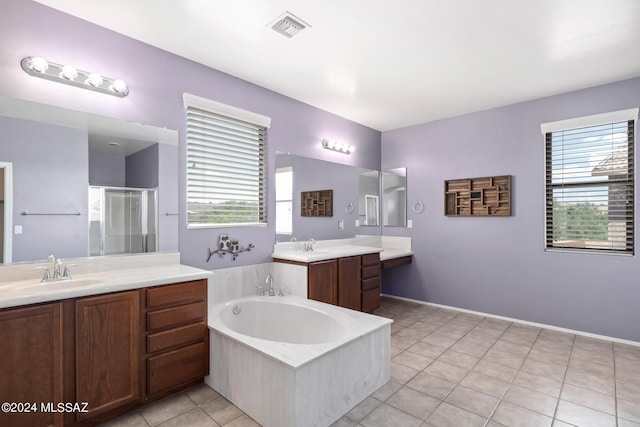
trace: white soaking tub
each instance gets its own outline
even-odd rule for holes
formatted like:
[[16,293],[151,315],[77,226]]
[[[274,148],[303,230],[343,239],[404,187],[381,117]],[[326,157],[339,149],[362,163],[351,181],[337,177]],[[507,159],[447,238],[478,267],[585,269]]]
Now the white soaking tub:
[[205,380],[209,385],[265,427],[282,427],[329,426],[370,394],[390,379],[390,328],[391,320],[294,296],[255,296],[236,299],[212,307],[209,312],[211,353],[210,376]]

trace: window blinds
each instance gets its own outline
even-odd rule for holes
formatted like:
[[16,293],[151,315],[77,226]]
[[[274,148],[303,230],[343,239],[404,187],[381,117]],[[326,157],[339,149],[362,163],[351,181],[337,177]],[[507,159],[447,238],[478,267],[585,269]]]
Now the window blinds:
[[190,228],[222,225],[223,226],[266,224],[266,177],[265,146],[266,126],[250,122],[203,109],[187,104],[187,210],[188,224]]

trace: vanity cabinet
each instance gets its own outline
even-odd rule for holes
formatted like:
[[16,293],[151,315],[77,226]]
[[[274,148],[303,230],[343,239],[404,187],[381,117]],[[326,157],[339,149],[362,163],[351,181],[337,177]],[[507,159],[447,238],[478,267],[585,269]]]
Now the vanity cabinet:
[[63,344],[62,303],[53,303],[39,306],[0,310],[0,340],[2,347],[0,354],[0,402],[11,402],[17,404],[36,404],[35,411],[27,412],[18,411],[12,412],[0,412],[0,425],[34,427],[63,425],[63,414],[41,411],[40,402],[63,402]]
[[76,365],[75,380],[76,402],[90,402],[86,412],[77,412],[77,420],[82,421],[98,417],[113,410],[140,402],[142,397],[141,388],[139,345],[140,341],[140,322],[139,291],[129,291],[117,293],[77,299],[75,303],[76,323]]
[[308,263],[278,259],[274,261],[307,266],[307,298],[360,311],[371,312],[380,305],[380,259],[378,253],[338,258]]
[[146,349],[145,353],[147,377],[147,387],[146,392],[149,397],[160,397],[167,392],[200,379],[209,374],[209,352],[206,297],[206,279],[146,289]]
[[[65,300],[57,302],[0,310],[0,340],[4,348],[0,352],[0,402],[35,403],[38,410],[28,413],[0,413],[0,425],[31,426],[85,426],[97,424],[200,382],[209,372],[209,337],[207,325],[207,280],[203,279],[160,286]],[[41,404],[57,404],[66,402],[87,402],[86,411],[42,411]]]

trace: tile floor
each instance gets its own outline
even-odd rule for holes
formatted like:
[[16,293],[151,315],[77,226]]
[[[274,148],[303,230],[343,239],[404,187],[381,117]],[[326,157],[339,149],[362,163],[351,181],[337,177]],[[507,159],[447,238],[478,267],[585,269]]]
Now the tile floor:
[[[640,427],[640,347],[621,344],[408,302],[385,298],[376,314],[393,319],[391,342],[392,380],[374,393],[335,423],[333,427],[400,427],[529,426]],[[206,385],[201,385],[103,425],[108,427],[123,426],[210,426],[238,427],[259,426],[253,420]]]

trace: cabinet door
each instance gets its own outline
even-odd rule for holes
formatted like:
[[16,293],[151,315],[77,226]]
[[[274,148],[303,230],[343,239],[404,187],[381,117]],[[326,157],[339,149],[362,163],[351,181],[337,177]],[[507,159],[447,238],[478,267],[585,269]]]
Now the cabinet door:
[[355,256],[353,257],[347,257],[338,259],[338,306],[360,311],[361,309],[361,256]]
[[41,411],[41,403],[56,402],[63,402],[62,349],[62,303],[55,303],[39,306],[7,310],[0,312],[0,340],[2,347],[0,354],[0,402],[30,403],[36,405],[36,411],[25,413],[14,412],[10,413],[0,412],[0,426],[62,426],[62,413],[45,412]]
[[78,421],[94,418],[113,410],[135,403],[141,399],[140,354],[140,328],[139,291],[132,291],[79,299],[76,302],[76,398],[78,402],[88,402],[88,413],[78,413]]
[[338,280],[337,271],[337,260],[332,260],[309,263],[308,267],[308,298],[319,301],[331,304],[336,305],[338,300],[337,291],[337,284]]

